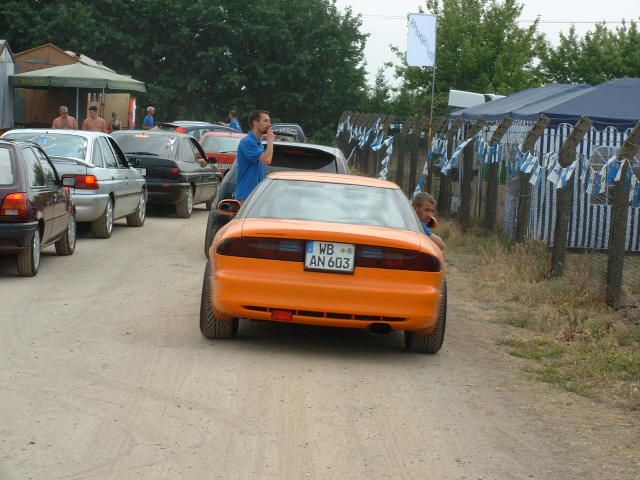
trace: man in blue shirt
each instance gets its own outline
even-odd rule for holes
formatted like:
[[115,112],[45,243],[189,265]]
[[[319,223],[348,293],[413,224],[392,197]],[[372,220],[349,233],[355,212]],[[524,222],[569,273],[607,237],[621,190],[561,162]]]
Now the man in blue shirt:
[[[261,110],[253,110],[247,119],[252,130],[241,140],[238,146],[236,159],[237,167],[237,176],[235,198],[243,203],[249,195],[258,184],[266,175],[266,165],[270,165],[273,157],[273,145],[275,136],[271,127],[269,112]],[[261,139],[263,135],[266,135],[267,143],[266,150],[263,145]]]
[[445,249],[445,244],[439,236],[433,233],[429,226],[431,220],[435,221],[434,215],[436,210],[436,201],[429,193],[421,192],[416,194],[412,203],[415,211],[422,225],[425,234],[439,247],[443,253]]
[[153,115],[155,114],[155,109],[153,106],[149,106],[148,108],[147,106],[147,115],[144,117],[143,121],[142,128],[146,130],[151,129],[155,126],[155,120]]

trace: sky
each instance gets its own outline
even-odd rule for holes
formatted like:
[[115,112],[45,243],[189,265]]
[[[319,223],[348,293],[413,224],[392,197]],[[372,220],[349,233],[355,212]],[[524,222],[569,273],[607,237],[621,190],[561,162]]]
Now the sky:
[[[521,16],[522,26],[527,26],[539,15],[542,22],[539,29],[553,45],[557,43],[560,32],[567,33],[573,21],[575,23],[576,31],[579,36],[594,28],[594,23],[580,23],[583,22],[605,21],[618,22],[622,19],[638,21],[640,16],[640,2],[636,0],[525,0],[521,2],[524,6]],[[402,51],[406,51],[407,34],[406,13],[418,13],[418,7],[422,5],[426,12],[426,1],[410,0],[337,0],[338,9],[343,9],[350,6],[355,14],[362,14],[363,18],[362,32],[370,34],[365,50],[365,59],[367,63],[367,80],[372,83],[378,68],[388,61],[396,62],[396,58],[389,47],[390,43]],[[393,73],[390,68],[386,73],[388,80],[393,81]],[[618,24],[611,24],[612,29]]]

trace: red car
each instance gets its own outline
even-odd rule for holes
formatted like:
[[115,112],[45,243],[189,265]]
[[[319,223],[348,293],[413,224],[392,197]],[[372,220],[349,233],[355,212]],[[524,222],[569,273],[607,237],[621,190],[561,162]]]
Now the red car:
[[247,135],[243,133],[220,132],[210,132],[205,134],[201,137],[200,142],[205,152],[210,163],[214,163],[217,168],[224,174],[229,170],[235,161],[238,145],[241,139]]
[[76,242],[76,231],[75,210],[68,189],[75,186],[75,180],[71,178],[61,178],[50,159],[39,146],[31,142],[7,141],[0,140],[0,255],[15,255],[17,259],[18,275],[27,277],[36,275],[39,268],[41,250],[54,243],[56,251],[59,255],[70,255],[74,253]]

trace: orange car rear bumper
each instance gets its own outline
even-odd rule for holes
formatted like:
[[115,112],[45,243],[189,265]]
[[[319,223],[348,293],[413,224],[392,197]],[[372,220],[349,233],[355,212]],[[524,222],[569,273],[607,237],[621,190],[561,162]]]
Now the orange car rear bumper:
[[211,280],[212,290],[211,301],[213,310],[221,316],[246,318],[258,320],[283,321],[273,318],[273,311],[284,310],[291,312],[291,323],[349,328],[368,328],[373,323],[386,323],[394,330],[406,330],[428,332],[435,328],[438,313],[443,273],[423,272],[367,268],[356,268],[354,275],[304,271],[302,263],[224,256],[216,255]]

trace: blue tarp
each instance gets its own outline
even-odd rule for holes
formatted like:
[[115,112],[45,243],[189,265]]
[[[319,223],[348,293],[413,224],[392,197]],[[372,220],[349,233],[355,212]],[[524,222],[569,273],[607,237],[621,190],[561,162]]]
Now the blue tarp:
[[[514,93],[506,97],[465,109],[458,110],[450,114],[450,118],[454,118],[461,117],[466,120],[475,120],[482,117],[488,120],[500,120],[507,116],[511,116],[512,112],[540,101],[552,99],[562,95],[568,92],[574,92],[589,87],[588,85],[558,84],[551,84],[541,87],[528,89]],[[532,118],[537,118],[538,114]]]
[[587,116],[594,122],[594,128],[601,129],[612,126],[621,131],[635,126],[640,118],[640,78],[622,78],[600,84],[587,90],[582,94],[555,105],[540,109],[539,113],[543,113],[552,119],[553,124],[564,123],[570,123],[575,124],[580,117]]
[[535,120],[541,113],[551,117],[551,126],[563,123],[576,123],[580,117],[587,116],[592,120],[595,128],[600,129],[612,126],[620,130],[631,128],[640,120],[640,78],[622,78],[600,84],[594,87],[584,84],[573,85],[561,84],[551,84],[543,87],[524,90],[498,100],[451,113],[450,118],[461,117],[466,120],[475,120],[483,116],[486,120],[499,120],[507,116],[523,120]]

